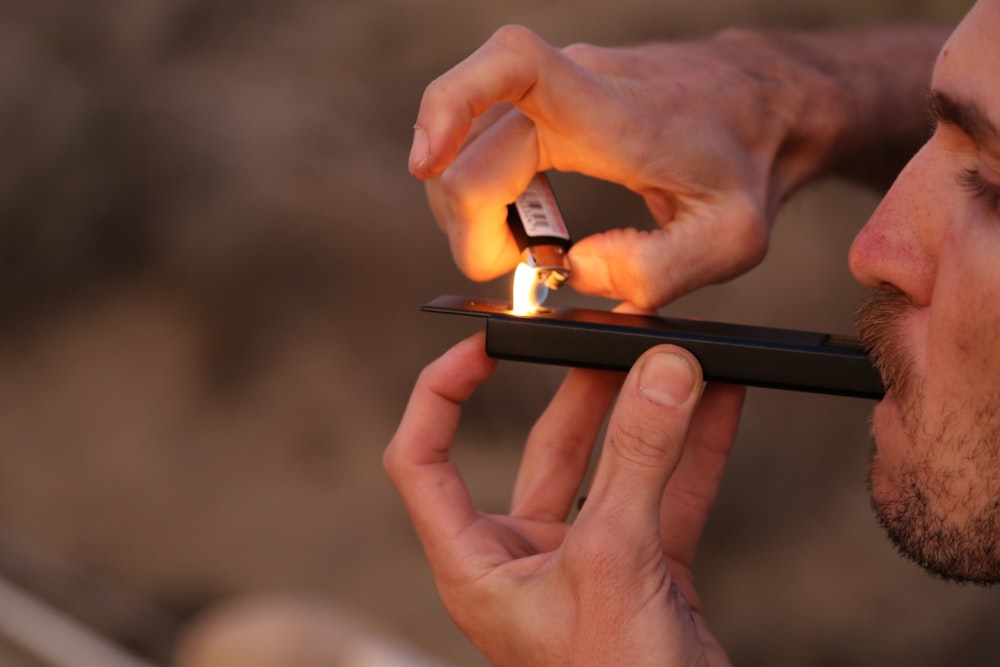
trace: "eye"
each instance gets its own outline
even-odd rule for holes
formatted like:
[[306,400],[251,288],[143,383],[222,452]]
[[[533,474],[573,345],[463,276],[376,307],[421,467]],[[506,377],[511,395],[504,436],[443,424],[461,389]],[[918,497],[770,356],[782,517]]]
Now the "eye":
[[976,200],[981,201],[996,213],[1000,213],[1000,185],[995,185],[985,180],[977,169],[963,169],[958,175],[957,180],[960,186],[964,189]]

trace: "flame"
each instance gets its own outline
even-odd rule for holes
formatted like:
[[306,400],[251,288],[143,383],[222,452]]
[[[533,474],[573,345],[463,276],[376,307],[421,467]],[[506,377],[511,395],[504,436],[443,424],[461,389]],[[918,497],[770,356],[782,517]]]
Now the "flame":
[[536,269],[522,262],[518,264],[514,274],[513,289],[513,299],[512,314],[521,316],[528,315],[537,312],[542,302],[547,294],[547,290]]

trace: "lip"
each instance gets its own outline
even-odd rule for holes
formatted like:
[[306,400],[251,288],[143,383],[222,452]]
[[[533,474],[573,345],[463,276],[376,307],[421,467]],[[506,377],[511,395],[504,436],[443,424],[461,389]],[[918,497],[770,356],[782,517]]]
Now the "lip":
[[894,477],[896,455],[893,453],[899,449],[892,444],[896,442],[896,432],[899,424],[898,419],[898,406],[894,396],[890,390],[874,407],[870,422],[870,442],[871,450],[869,476],[872,496],[877,496],[881,493],[886,493],[895,486]]
[[893,435],[899,428],[900,424],[898,403],[891,388],[879,402],[874,407],[871,420],[871,430],[875,446],[880,453],[883,451],[884,445],[892,439]]
[[895,412],[896,404],[894,391],[890,388],[881,399],[877,401],[873,411],[873,415],[877,415],[882,414],[888,411],[892,411]]

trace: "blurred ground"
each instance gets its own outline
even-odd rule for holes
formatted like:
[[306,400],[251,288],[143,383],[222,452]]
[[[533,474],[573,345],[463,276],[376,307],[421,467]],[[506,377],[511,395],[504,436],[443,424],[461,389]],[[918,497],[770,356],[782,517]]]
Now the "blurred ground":
[[[945,0],[655,3],[650,0],[506,2],[359,0],[92,2],[6,0],[0,8],[0,480],[0,527],[8,535],[165,611],[167,639],[193,614],[234,594],[265,590],[302,591],[335,599],[384,629],[455,665],[485,664],[446,619],[399,501],[381,472],[380,457],[419,368],[475,325],[419,314],[418,306],[441,292],[502,296],[507,284],[470,285],[454,270],[417,185],[405,173],[412,121],[423,86],[509,21],[527,24],[552,41],[620,42],[701,35],[731,24],[812,27],[924,20],[953,22],[966,7]],[[867,403],[854,400],[752,390],[735,458],[702,552],[700,580],[710,620],[738,665],[994,665],[1000,645],[990,621],[1000,609],[997,594],[935,582],[895,555],[870,517],[864,485]],[[844,260],[851,237],[876,202],[872,194],[832,182],[809,190],[785,207],[768,262],[741,280],[685,298],[667,313],[776,326],[847,332],[859,297]],[[503,508],[524,432],[561,373],[508,363],[472,405],[458,447],[467,478],[484,508]],[[577,236],[609,224],[647,224],[638,201],[617,189],[561,174],[553,180]],[[160,660],[170,651],[115,615],[105,626]]]

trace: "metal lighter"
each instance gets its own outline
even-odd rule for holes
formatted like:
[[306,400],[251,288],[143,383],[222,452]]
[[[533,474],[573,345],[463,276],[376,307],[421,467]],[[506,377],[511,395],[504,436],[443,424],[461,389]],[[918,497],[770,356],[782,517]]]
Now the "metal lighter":
[[515,314],[527,314],[537,311],[544,303],[550,290],[558,289],[570,276],[570,267],[567,254],[572,242],[545,173],[537,173],[525,190],[508,208],[507,222],[521,253],[521,261],[515,273],[513,293],[513,310]]

